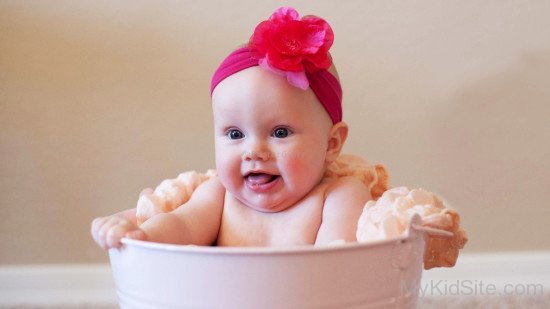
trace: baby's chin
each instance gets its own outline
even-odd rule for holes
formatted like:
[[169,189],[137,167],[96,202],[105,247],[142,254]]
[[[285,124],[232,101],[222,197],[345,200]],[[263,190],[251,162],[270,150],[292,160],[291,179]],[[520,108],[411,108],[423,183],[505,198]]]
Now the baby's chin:
[[239,201],[246,206],[256,211],[267,213],[275,213],[280,212],[292,207],[292,206],[298,202],[290,198],[277,199],[272,196],[267,196],[257,195],[251,198],[237,194],[231,194]]
[[244,199],[243,200],[239,199],[240,201],[248,207],[252,209],[260,212],[269,213],[275,213],[283,211],[291,207],[293,204],[289,202],[283,203],[279,202],[279,203],[275,202],[261,201],[251,201]]

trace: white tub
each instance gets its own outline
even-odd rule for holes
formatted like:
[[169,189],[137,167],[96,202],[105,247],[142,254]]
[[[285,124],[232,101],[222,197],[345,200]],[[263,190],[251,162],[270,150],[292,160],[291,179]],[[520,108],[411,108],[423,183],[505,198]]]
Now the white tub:
[[[367,244],[358,243],[321,247],[261,248],[180,246],[123,239],[122,249],[111,249],[109,253],[119,300],[121,308],[332,308],[358,308],[373,307],[406,308],[415,307],[418,297],[418,289],[421,277],[424,245],[423,232],[409,226],[406,236]],[[419,223],[419,217],[415,216],[412,222]]]

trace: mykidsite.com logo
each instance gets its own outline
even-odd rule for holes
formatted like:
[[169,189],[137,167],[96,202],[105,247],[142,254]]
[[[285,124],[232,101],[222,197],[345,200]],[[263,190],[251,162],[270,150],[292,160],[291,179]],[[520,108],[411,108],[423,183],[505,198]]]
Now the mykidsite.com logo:
[[474,296],[483,295],[487,296],[494,295],[538,296],[544,295],[544,288],[543,284],[537,283],[527,283],[523,284],[515,283],[491,283],[480,280],[445,280],[431,280],[423,282],[402,280],[400,286],[402,295],[415,294],[418,290],[419,297],[430,296]]

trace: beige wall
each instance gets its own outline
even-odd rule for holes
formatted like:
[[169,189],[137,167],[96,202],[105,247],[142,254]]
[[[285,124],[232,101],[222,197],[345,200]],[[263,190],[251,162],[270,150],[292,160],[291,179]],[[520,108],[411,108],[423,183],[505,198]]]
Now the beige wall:
[[[29,263],[94,262],[107,261],[106,254],[96,247],[88,234],[91,218],[134,206],[139,190],[189,169],[204,170],[213,166],[212,121],[209,108],[209,78],[216,65],[233,47],[246,41],[256,23],[270,15],[280,1],[0,1],[0,203],[2,212],[0,228],[0,264]],[[461,212],[470,238],[466,251],[533,250],[550,249],[550,87],[550,3],[546,1],[288,1],[302,13],[322,15],[332,24],[336,34],[333,56],[339,68],[345,93],[345,118],[352,128],[346,150],[387,165],[393,185],[419,186],[439,193]]]

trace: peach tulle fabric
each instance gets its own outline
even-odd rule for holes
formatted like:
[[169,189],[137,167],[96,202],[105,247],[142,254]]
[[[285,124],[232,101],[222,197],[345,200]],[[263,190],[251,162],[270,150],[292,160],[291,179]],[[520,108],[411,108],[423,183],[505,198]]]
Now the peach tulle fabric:
[[363,182],[370,191],[372,197],[376,200],[389,188],[388,178],[388,174],[384,166],[380,164],[371,165],[368,161],[358,156],[349,154],[342,154],[332,163],[328,166],[324,176],[325,179],[338,178],[348,176],[356,177]]
[[357,238],[358,242],[365,242],[390,238],[402,235],[406,232],[412,214],[418,214],[422,219],[422,226],[435,229],[451,232],[453,236],[444,236],[426,233],[426,245],[424,253],[424,268],[429,269],[435,267],[451,267],[455,265],[459,252],[464,246],[467,241],[466,233],[460,226],[460,217],[456,211],[446,208],[443,202],[433,193],[420,189],[409,190],[405,187],[398,187],[385,191],[377,201],[369,201],[365,206],[363,212],[358,221]]

